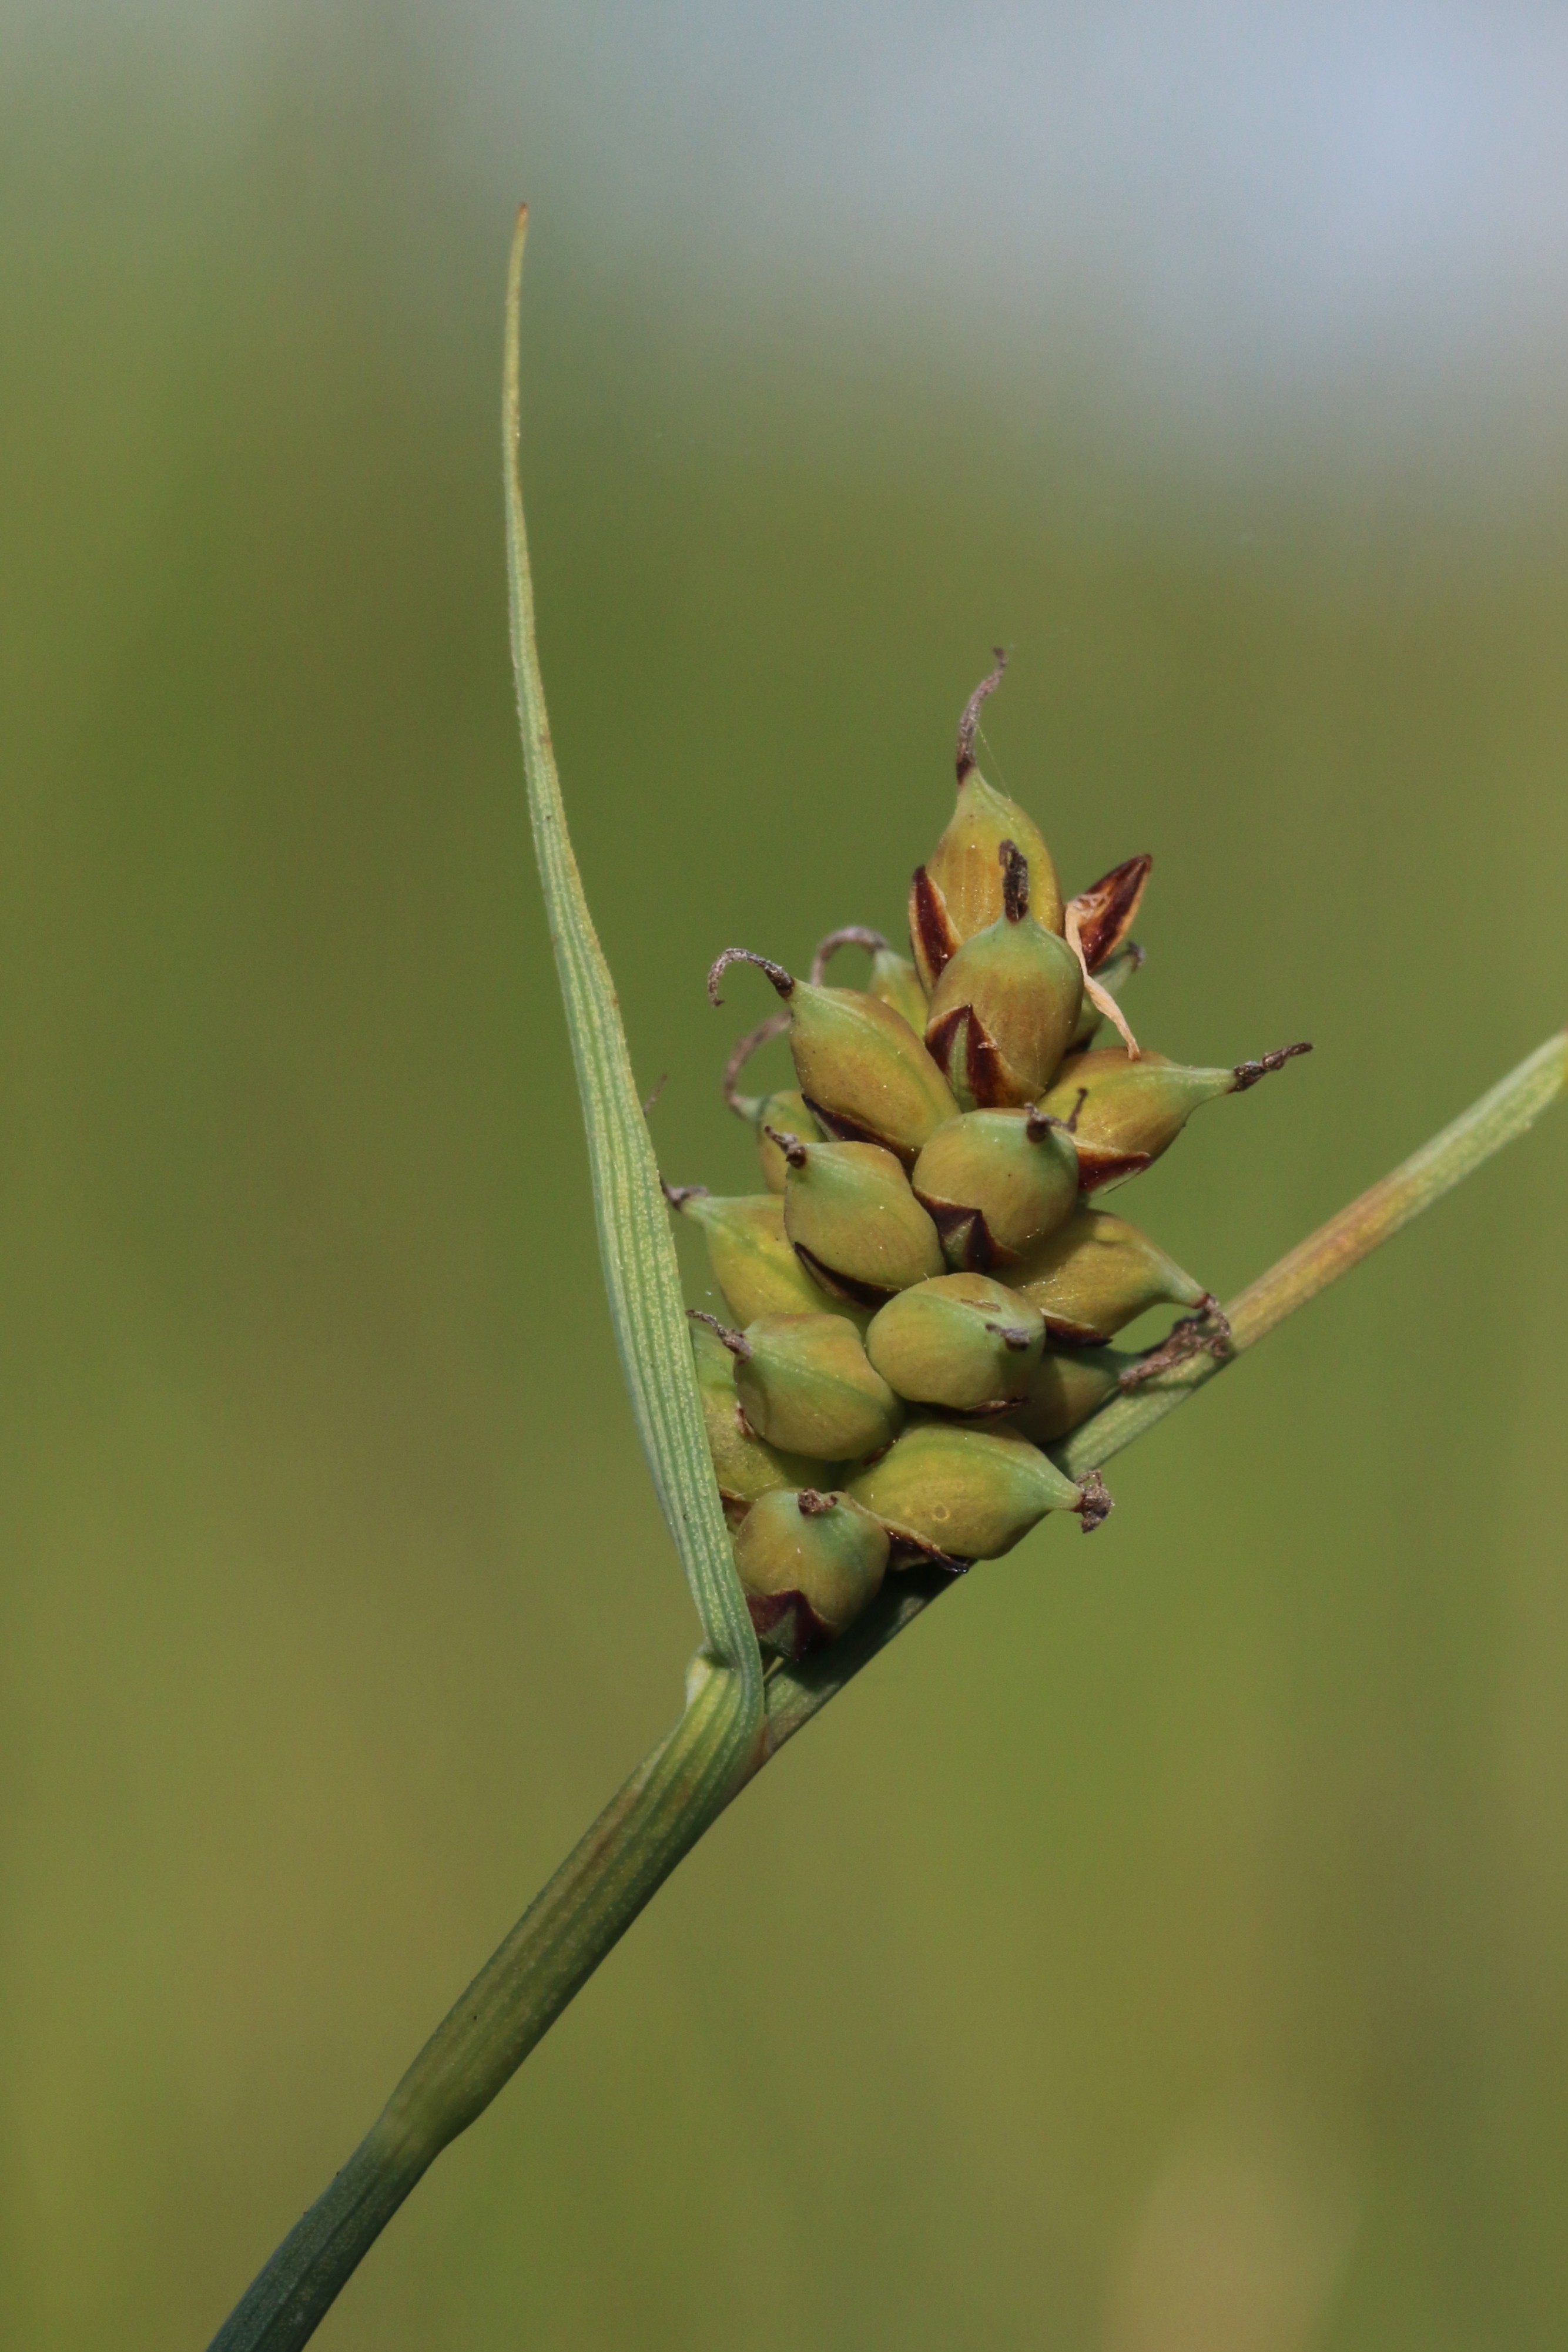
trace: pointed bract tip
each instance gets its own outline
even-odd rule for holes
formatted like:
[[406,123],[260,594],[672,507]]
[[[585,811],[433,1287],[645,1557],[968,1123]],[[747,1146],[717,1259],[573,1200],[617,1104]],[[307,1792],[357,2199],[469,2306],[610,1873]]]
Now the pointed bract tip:
[[1152,864],[1152,855],[1141,854],[1115,867],[1071,900],[1088,971],[1097,971],[1121,948],[1136,916]]
[[1314,1048],[1310,1041],[1300,1041],[1259,1057],[1236,1066],[1234,1092],[1245,1091],[1265,1076],[1283,1067],[1289,1060],[1311,1052]]
[[1130,1059],[1137,1058],[1140,1049],[1125,1015],[1115,998],[1093,977],[1085,947],[1083,932],[1082,899],[1068,901],[1064,916],[1064,934],[1079,964],[1084,994],[1102,1016],[1110,1019],[1121,1036]]
[[710,1197],[710,1188],[700,1184],[679,1187],[671,1186],[661,1180],[661,1188],[668,1205],[679,1213],[689,1200],[700,1197]]
[[994,646],[993,650],[996,666],[979,684],[968,701],[961,717],[957,738],[955,762],[957,782],[962,786],[975,766],[973,745],[981,711],[985,700],[1001,685],[1009,656],[1002,646]]
[[808,1154],[806,1144],[799,1138],[788,1130],[779,1130],[764,1125],[763,1132],[779,1147],[790,1167],[799,1169],[806,1164]]
[[710,1328],[728,1350],[742,1362],[750,1360],[752,1350],[742,1332],[726,1325],[710,1312],[689,1307],[686,1311],[689,1319],[702,1323]]
[[795,979],[784,967],[752,951],[741,949],[730,949],[721,952],[710,967],[707,982],[708,993],[715,1009],[721,1005],[722,1000],[718,992],[718,982],[729,965],[738,961],[746,961],[762,970],[781,996],[786,998],[792,994],[796,984]]
[[1086,1087],[1079,1089],[1071,1119],[1064,1120],[1054,1114],[1045,1112],[1037,1104],[1027,1107],[1026,1119],[1026,1134],[1029,1141],[1039,1143],[1053,1130],[1059,1130],[1070,1135],[1076,1133],[1076,1120],[1089,1092]]
[[838,949],[847,946],[860,946],[873,955],[888,951],[889,942],[879,932],[867,927],[852,925],[841,928],[826,936],[819,944],[813,958],[809,976],[813,985],[823,985],[827,962]]

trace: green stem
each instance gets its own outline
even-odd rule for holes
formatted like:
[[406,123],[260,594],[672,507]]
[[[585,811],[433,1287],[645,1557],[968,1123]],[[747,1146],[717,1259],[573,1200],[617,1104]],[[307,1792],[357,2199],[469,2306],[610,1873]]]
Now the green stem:
[[735,1726],[749,1720],[752,1701],[742,1679],[729,1669],[714,1668],[698,1677],[687,1712],[612,1800],[427,2042],[397,2086],[376,2123],[321,2196],[289,2233],[213,2340],[212,2352],[287,2352],[306,2343],[360,2261],[437,2155],[484,2111],[735,1790]]
[[[359,2262],[439,2151],[483,2111],[678,1864],[748,1780],[952,1582],[945,1571],[914,1569],[891,1579],[873,1608],[830,1647],[767,1680],[765,1721],[737,1780],[733,1755],[752,1714],[743,1676],[705,1660],[694,1673],[688,1712],[612,1801],[421,2052],[370,2134],[272,2258],[212,2344],[211,2352],[291,2352],[305,2343]],[[1553,1037],[1458,1120],[1253,1283],[1226,1310],[1239,1355],[1530,1126],[1568,1087],[1568,1033]],[[1100,1465],[1225,1369],[1203,1356],[1100,1411],[1055,1452],[1074,1476]]]

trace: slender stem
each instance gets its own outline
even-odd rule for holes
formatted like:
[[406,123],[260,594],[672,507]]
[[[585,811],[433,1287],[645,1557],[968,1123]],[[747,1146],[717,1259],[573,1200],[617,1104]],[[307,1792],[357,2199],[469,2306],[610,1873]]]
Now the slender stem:
[[[488,2105],[667,1877],[744,1783],[734,1775],[735,1741],[751,1720],[752,1697],[743,1675],[703,1657],[692,1674],[688,1712],[618,1792],[425,2046],[364,2141],[273,2256],[213,2342],[211,2352],[293,2352],[306,2342],[349,2276],[437,2155]],[[1568,1032],[1555,1036],[1432,1141],[1279,1262],[1227,1307],[1236,1353],[1243,1352],[1523,1130],[1568,1087]],[[873,1609],[824,1652],[769,1677],[763,1734],[751,1744],[744,1777],[749,1779],[952,1583],[943,1570],[912,1569],[890,1580]],[[1099,1466],[1211,1380],[1224,1365],[1201,1357],[1102,1409],[1055,1452],[1073,1475]]]
[[437,2156],[486,2108],[734,1792],[733,1733],[752,1704],[742,1676],[716,1666],[695,1676],[691,1701],[682,1717],[618,1791],[418,2053],[372,2129],[326,2190],[283,2242],[213,2341],[212,2352],[287,2352],[305,2344],[362,2258]]

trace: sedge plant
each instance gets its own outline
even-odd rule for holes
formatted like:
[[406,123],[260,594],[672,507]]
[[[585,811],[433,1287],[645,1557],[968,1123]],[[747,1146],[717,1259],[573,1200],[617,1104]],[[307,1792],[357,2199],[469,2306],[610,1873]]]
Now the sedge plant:
[[[728,967],[757,967],[783,1007],[738,1044],[723,1076],[726,1099],[756,1129],[762,1190],[731,1201],[661,1181],[617,1006],[572,849],[540,680],[519,470],[519,314],[526,211],[519,216],[508,283],[503,425],[512,644],[530,814],[588,1140],[600,1251],[618,1350],[644,1451],[701,1626],[680,1717],[606,1807],[425,2044],[359,2147],[267,2263],[214,2339],[213,2352],[289,2352],[306,2342],[375,2239],[436,2158],[491,2102],[681,1859],[767,1761],[972,1564],[1006,1550],[1052,1509],[1093,1530],[1110,1506],[1100,1473],[1112,1458],[1528,1127],[1568,1086],[1568,1033],[1558,1033],[1438,1135],[1224,1306],[1102,1198],[1168,1150],[1194,1108],[1249,1087],[1308,1048],[1298,1043],[1231,1068],[1184,1068],[1140,1047],[1120,998],[1142,960],[1129,935],[1152,863],[1140,854],[1067,899],[1037,824],[980,776],[974,747],[982,702],[1001,682],[1001,660],[965,709],[958,734],[956,812],[910,892],[910,959],[859,926],[830,935],[804,980],[752,950],[726,950],[710,977],[715,1002]],[[671,1211],[700,1225],[731,1320],[688,1316],[672,1239]],[[754,1047],[787,1031],[798,1086],[747,1097],[739,1079]],[[1112,1344],[1123,1325],[1163,1301],[1184,1310],[1164,1342],[1138,1355]],[[871,954],[865,989],[827,984],[827,962],[847,947]]]

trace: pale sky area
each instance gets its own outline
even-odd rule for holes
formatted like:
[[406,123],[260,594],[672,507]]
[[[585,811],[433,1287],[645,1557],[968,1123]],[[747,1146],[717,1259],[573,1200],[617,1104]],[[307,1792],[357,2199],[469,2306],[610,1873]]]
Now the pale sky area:
[[[1154,430],[1204,446],[1347,416],[1488,450],[1504,466],[1562,448],[1568,394],[1568,7],[1521,0],[992,0],[941,6],[925,0],[458,0],[437,9],[317,5],[340,60],[357,20],[406,28],[451,136],[456,167],[502,204],[521,191],[615,257],[702,284],[701,300],[756,310],[836,301],[884,334],[934,310],[951,323],[952,363],[1063,366],[1079,352]],[[256,57],[300,18],[275,0],[111,0],[93,11],[47,12],[54,40],[160,26],[190,88]],[[38,0],[13,0],[12,26],[40,31]]]

